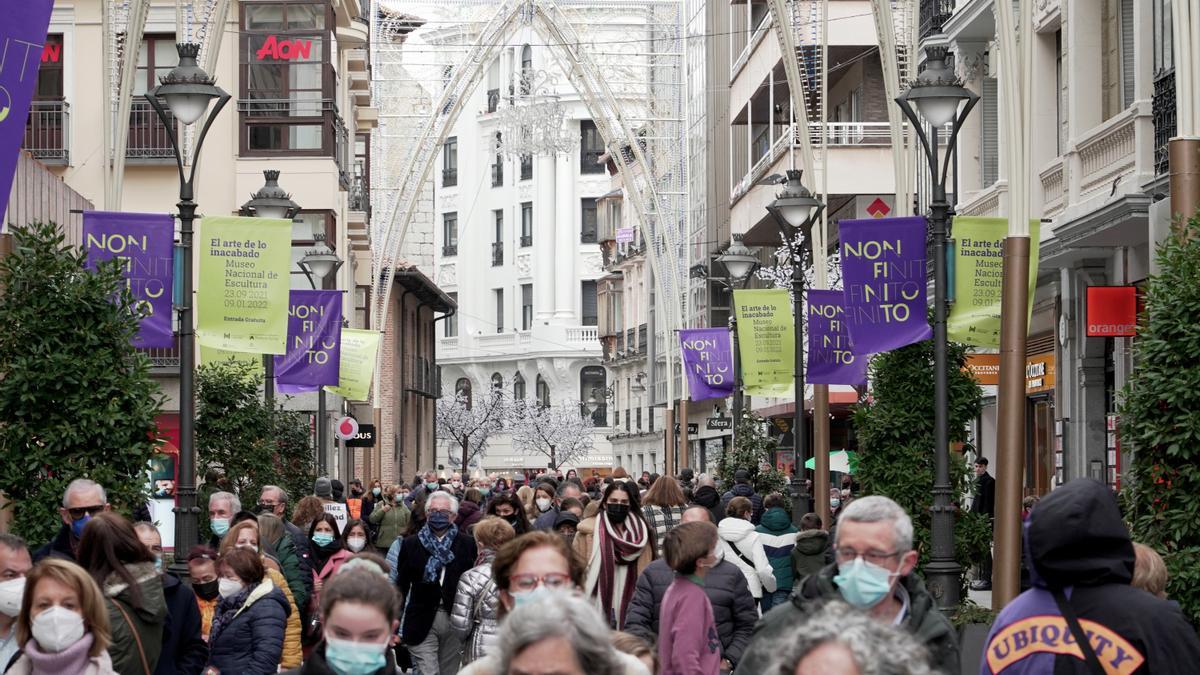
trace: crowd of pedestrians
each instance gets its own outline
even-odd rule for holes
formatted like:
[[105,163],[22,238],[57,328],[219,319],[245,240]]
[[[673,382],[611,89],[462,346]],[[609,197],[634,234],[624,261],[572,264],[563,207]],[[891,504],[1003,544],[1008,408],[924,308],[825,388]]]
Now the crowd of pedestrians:
[[[70,483],[63,496],[58,534],[34,552],[14,534],[0,534],[0,672],[33,675],[196,675],[293,673],[307,675],[444,675],[641,675],[963,673],[958,635],[921,580],[910,515],[886,496],[854,496],[851,484],[837,491],[836,523],[824,523],[812,512],[793,520],[790,500],[778,493],[758,495],[747,471],[738,470],[722,494],[709,474],[633,478],[619,468],[609,476],[545,475],[532,480],[440,478],[431,471],[399,486],[317,478],[311,494],[294,501],[280,486],[263,487],[251,511],[232,492],[214,491],[207,500],[210,541],[175,555],[187,574],[176,577],[165,568],[162,537],[152,522],[131,522],[110,508],[103,486],[83,477]],[[1166,566],[1154,550],[1131,541],[1111,492],[1093,481],[1077,479],[1027,508],[1026,545],[1032,586],[1000,614],[984,646],[981,675],[1085,673],[1185,673],[1200,662],[1200,641],[1176,604],[1165,598]]]

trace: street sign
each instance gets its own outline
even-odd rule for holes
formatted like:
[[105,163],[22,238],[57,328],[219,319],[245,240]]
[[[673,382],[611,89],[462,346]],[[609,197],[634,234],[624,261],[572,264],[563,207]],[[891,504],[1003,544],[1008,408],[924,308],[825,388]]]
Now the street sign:
[[346,440],[346,447],[374,447],[376,440],[376,430],[374,424],[362,424],[358,426],[358,432],[354,435]]
[[[687,430],[688,434],[697,434],[699,429],[698,423],[687,423]],[[675,423],[674,428],[675,435],[680,433],[680,423]]]
[[359,425],[354,417],[346,416],[338,420],[335,426],[335,435],[339,440],[347,441],[355,436],[359,431]]
[[706,419],[706,430],[726,430],[731,429],[733,425],[733,421],[732,417],[714,417]]

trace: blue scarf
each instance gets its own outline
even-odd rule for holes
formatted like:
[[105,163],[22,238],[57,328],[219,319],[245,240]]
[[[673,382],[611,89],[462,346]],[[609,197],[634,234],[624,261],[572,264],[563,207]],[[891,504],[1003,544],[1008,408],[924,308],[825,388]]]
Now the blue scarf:
[[427,583],[437,583],[443,568],[455,559],[451,546],[457,535],[458,527],[452,524],[440,541],[427,524],[418,531],[418,537],[420,542],[429,554],[424,570],[423,581]]
[[210,630],[210,644],[229,623],[245,603],[252,591],[256,588],[258,584],[247,584],[245,588],[236,594],[227,598],[221,598],[217,606]]

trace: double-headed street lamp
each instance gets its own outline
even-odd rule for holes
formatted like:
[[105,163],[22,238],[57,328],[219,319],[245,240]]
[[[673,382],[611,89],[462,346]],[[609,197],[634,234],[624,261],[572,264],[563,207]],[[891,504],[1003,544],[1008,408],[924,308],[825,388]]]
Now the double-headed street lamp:
[[[309,281],[311,287],[315,290],[323,286],[326,279],[337,272],[344,262],[325,242],[326,236],[323,219],[313,226],[314,239],[316,248],[308,250],[297,264]],[[325,475],[327,470],[327,453],[326,444],[328,436],[328,428],[326,392],[324,386],[318,386],[318,395],[317,446],[316,450],[319,475]]]
[[[279,186],[278,181],[280,174],[279,170],[264,170],[265,185],[251,195],[251,199],[241,206],[240,212],[242,216],[292,220],[300,210],[300,206],[291,200],[291,196]],[[275,376],[274,371],[274,356],[270,354],[263,354],[264,378],[264,402],[269,412],[273,415],[274,409]]]
[[[946,65],[947,48],[940,46],[926,47],[926,66],[909,88],[895,100],[911,123],[924,151],[932,178],[930,209],[930,225],[933,242],[934,290],[934,402],[935,482],[933,488],[931,560],[925,569],[925,576],[934,597],[942,610],[954,609],[959,601],[961,569],[955,558],[954,535],[955,509],[949,467],[947,316],[947,261],[946,256],[951,214],[946,192],[949,165],[957,138],[965,119],[979,100],[978,95],[963,86],[960,80]],[[938,148],[938,128],[951,125],[945,156],[939,163]],[[929,124],[928,135],[921,119]]]
[[792,427],[794,451],[794,465],[791,486],[793,502],[793,521],[798,524],[802,516],[809,511],[810,497],[804,477],[805,465],[808,458],[808,427],[804,407],[805,396],[804,357],[804,323],[803,308],[804,276],[803,253],[811,244],[809,237],[810,230],[819,220],[825,204],[815,197],[802,183],[802,171],[788,170],[784,187],[775,200],[766,207],[775,220],[788,249],[792,264],[791,276],[795,342],[794,349],[795,367],[794,371],[795,409]]
[[[735,235],[730,246],[714,260],[723,265],[727,273],[728,281],[717,278],[713,279],[726,287],[731,293],[737,288],[744,288],[751,278],[754,272],[760,265],[760,261],[749,248],[742,244],[740,236]],[[744,398],[738,339],[736,309],[730,313],[729,322],[733,363],[734,384],[733,401],[733,415],[734,435],[742,419],[744,404]]]
[[[197,65],[200,44],[182,43],[177,45],[178,65],[160,79],[160,85],[143,94],[157,114],[171,143],[180,181],[178,209],[181,226],[178,254],[182,257],[182,295],[176,299],[179,323],[180,377],[180,433],[177,496],[175,511],[175,550],[186,551],[198,542],[198,517],[200,510],[196,502],[196,455],[194,441],[195,398],[194,393],[194,364],[195,354],[193,318],[193,228],[197,205],[194,199],[194,179],[202,145],[213,121],[230,99],[230,95],[215,85],[215,79]],[[175,127],[177,121],[188,127],[201,118],[209,108],[213,105],[198,134],[189,169],[185,176],[185,164]],[[181,576],[188,571],[184,556],[177,556],[171,570]]]

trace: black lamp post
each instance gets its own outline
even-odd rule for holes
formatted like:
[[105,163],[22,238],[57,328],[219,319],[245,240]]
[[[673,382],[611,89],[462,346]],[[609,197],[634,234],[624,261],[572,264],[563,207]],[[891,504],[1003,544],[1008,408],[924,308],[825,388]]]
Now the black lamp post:
[[801,517],[809,511],[810,495],[804,478],[805,464],[808,458],[808,428],[804,405],[805,398],[803,297],[804,287],[803,251],[810,244],[808,234],[825,208],[825,204],[814,197],[801,181],[802,171],[788,170],[784,187],[767,209],[774,218],[788,248],[792,264],[792,286],[795,342],[794,349],[795,368],[794,372],[795,408],[792,429],[794,444],[794,460],[791,490],[793,501],[793,521],[798,525]]
[[[942,610],[951,610],[958,605],[961,569],[955,558],[954,542],[955,510],[949,471],[947,336],[947,266],[946,253],[951,217],[946,191],[949,163],[962,124],[980,97],[964,87],[946,64],[947,48],[939,46],[926,48],[926,66],[909,89],[894,99],[911,123],[923,148],[932,178],[930,225],[933,242],[934,290],[934,391],[935,479],[933,490],[931,559],[924,572],[930,590]],[[938,162],[938,128],[952,124],[945,158]],[[927,135],[922,119],[930,125]]]
[[[714,260],[724,266],[728,276],[728,281],[717,278],[713,279],[724,286],[731,292],[736,288],[744,288],[751,278],[753,273],[760,265],[760,260],[742,243],[740,235],[734,235],[730,246]],[[733,356],[734,383],[733,402],[733,433],[736,434],[737,427],[743,417],[744,399],[737,328],[736,308],[730,314],[729,323]]]
[[[309,250],[297,264],[304,273],[314,290],[318,288],[318,282],[322,287],[326,278],[335,273],[342,266],[343,261],[325,242],[324,220],[320,220],[314,227],[314,240],[317,248]],[[326,445],[328,434],[328,427],[326,394],[324,386],[318,386],[318,410],[316,451],[319,476],[327,474],[327,452]]]
[[[240,212],[242,216],[281,219],[293,219],[301,207],[291,200],[291,195],[287,193],[278,185],[279,170],[264,170],[265,185],[251,195],[251,199],[241,206]],[[264,376],[264,402],[269,412],[273,414],[274,408],[275,377],[274,372],[274,356],[270,354],[263,354]]]
[[[193,323],[193,228],[197,206],[194,200],[194,179],[202,145],[213,121],[229,100],[230,95],[215,85],[215,79],[199,67],[196,59],[201,45],[193,43],[177,44],[178,65],[160,79],[160,85],[143,94],[157,114],[171,142],[180,181],[178,209],[181,224],[179,254],[182,258],[182,295],[176,299],[179,323],[180,377],[180,430],[179,479],[176,494],[174,545],[177,551],[185,552],[198,542],[198,518],[200,511],[196,501],[196,457],[194,441],[194,422],[195,412],[194,381],[195,339]],[[201,118],[216,100],[198,135],[189,168],[185,176],[184,160],[175,127],[177,121],[188,127]],[[187,574],[186,555],[177,555],[170,568],[181,577]]]

